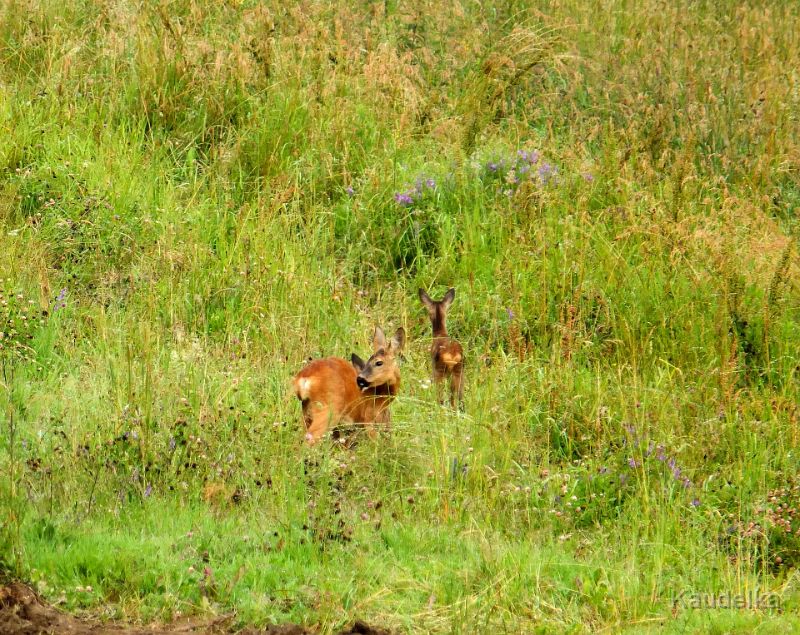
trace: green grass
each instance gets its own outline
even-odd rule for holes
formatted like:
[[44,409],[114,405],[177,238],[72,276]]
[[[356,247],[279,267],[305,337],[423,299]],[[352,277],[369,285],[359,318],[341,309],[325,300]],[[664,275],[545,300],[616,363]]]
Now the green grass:
[[[331,4],[173,1],[151,6],[119,2],[0,1],[0,366],[0,468],[0,562],[6,575],[24,578],[66,609],[143,622],[186,614],[235,614],[237,625],[292,621],[332,631],[357,617],[405,632],[785,632],[797,626],[800,486],[797,473],[800,340],[797,229],[800,189],[799,6],[790,2],[547,2],[465,3],[443,13],[425,2]],[[410,335],[390,434],[347,451],[329,442],[308,450],[289,380],[308,356],[365,354],[375,324]],[[428,384],[430,329],[416,289],[438,294],[451,285],[458,289],[448,325],[467,351],[465,413],[438,407]],[[694,609],[674,600],[682,594],[746,594],[776,592],[783,609]],[[428,177],[436,182],[410,207],[394,199]],[[540,153],[526,173],[517,150]]]

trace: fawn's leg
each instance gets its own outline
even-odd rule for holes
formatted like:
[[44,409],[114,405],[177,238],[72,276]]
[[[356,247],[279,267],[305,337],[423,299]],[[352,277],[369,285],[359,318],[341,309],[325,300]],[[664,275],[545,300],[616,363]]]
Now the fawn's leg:
[[455,408],[462,409],[463,407],[463,391],[464,387],[463,376],[463,364],[458,364],[453,370],[450,383],[451,397],[451,406]]
[[446,379],[445,374],[435,367],[434,368],[432,374],[432,382],[435,389],[436,397],[437,401],[440,405],[444,403],[443,390],[444,386],[443,385]]
[[321,407],[313,412],[310,417],[310,423],[307,427],[305,439],[309,446],[315,445],[328,429],[333,413],[329,407]]

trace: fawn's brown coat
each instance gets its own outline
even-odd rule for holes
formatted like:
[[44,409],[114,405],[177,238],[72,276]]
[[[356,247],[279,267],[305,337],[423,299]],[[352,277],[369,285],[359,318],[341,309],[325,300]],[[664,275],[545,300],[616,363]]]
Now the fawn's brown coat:
[[431,321],[433,338],[430,353],[431,353],[433,382],[436,388],[438,401],[442,403],[441,388],[444,380],[449,378],[450,388],[450,403],[454,407],[463,405],[464,373],[464,354],[461,344],[456,340],[448,336],[446,326],[446,318],[447,312],[455,297],[455,289],[451,287],[440,301],[433,300],[423,289],[419,289],[420,300],[427,310]]
[[293,381],[294,392],[301,402],[307,442],[312,445],[319,441],[328,429],[342,422],[363,424],[372,438],[376,435],[373,424],[388,424],[390,420],[389,408],[400,387],[400,376],[395,357],[402,349],[405,342],[405,330],[400,327],[388,342],[383,331],[377,326],[373,339],[374,354],[365,362],[353,353],[350,363],[341,358],[331,357],[312,361],[297,374]]

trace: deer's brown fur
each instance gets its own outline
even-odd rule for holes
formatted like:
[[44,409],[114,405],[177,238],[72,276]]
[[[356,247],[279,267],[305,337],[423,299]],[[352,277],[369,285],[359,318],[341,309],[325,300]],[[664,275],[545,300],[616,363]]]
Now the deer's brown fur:
[[437,301],[433,300],[423,289],[419,289],[419,297],[428,312],[432,327],[433,339],[430,350],[432,362],[432,376],[438,399],[442,403],[442,385],[446,378],[450,381],[450,403],[454,407],[463,405],[464,375],[464,353],[461,344],[455,339],[448,336],[446,326],[446,318],[447,312],[455,297],[455,289],[450,288],[441,300]]
[[343,422],[363,424],[372,438],[376,435],[373,424],[390,424],[389,408],[400,387],[400,375],[395,356],[401,351],[405,341],[405,331],[400,327],[388,342],[383,331],[377,326],[373,339],[374,353],[366,362],[353,353],[350,362],[340,358],[332,357],[312,361],[299,372],[293,380],[294,391],[301,402],[307,442],[311,445],[317,443],[327,430]]

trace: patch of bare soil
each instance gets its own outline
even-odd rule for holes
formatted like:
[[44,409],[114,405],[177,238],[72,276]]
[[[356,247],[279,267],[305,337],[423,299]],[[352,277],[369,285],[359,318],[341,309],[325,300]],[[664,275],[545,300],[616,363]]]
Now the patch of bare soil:
[[[238,631],[230,627],[230,618],[222,618],[210,621],[194,620],[177,621],[167,625],[140,627],[100,623],[65,614],[48,605],[29,587],[19,582],[0,587],[0,632],[4,635],[59,635],[63,633],[74,635],[171,635],[207,633],[220,635],[234,633],[241,635],[313,635],[316,631],[297,625],[276,625],[259,628],[249,627]],[[390,631],[372,627],[358,621],[338,635],[390,635]]]

